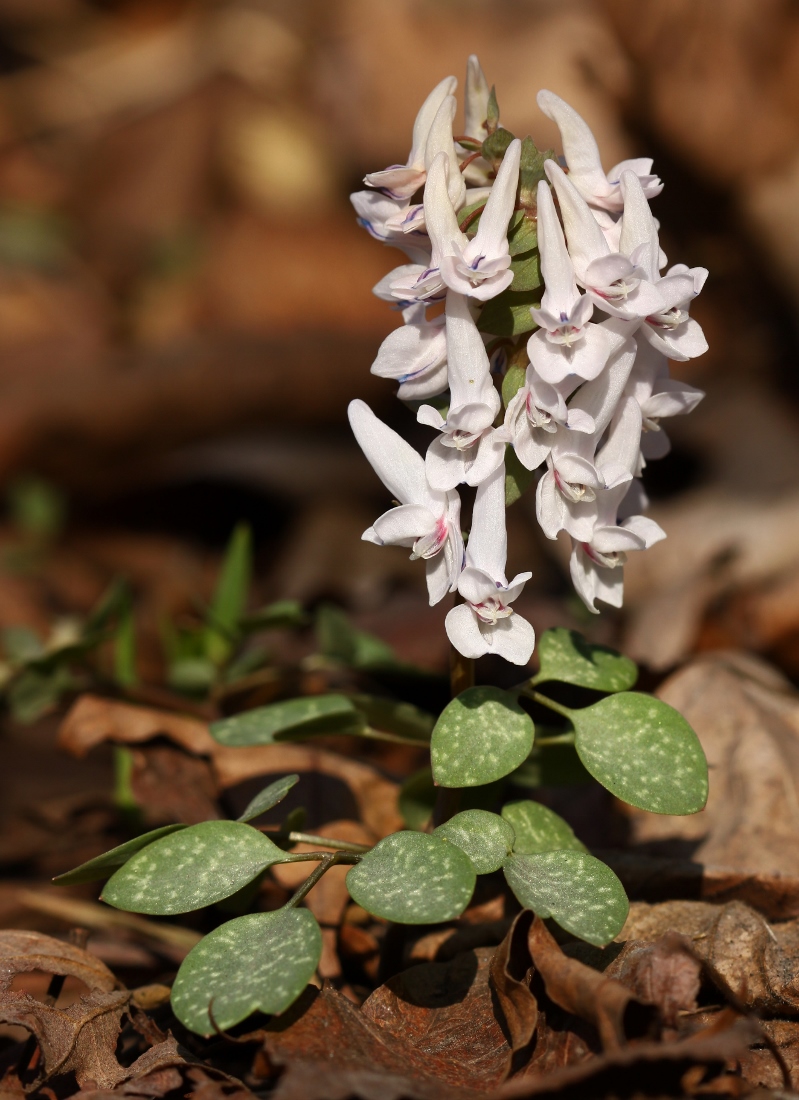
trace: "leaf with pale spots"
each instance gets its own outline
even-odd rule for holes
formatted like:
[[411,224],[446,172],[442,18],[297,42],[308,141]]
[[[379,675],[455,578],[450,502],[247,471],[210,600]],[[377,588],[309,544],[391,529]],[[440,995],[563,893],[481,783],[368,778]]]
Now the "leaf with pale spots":
[[101,880],[109,876],[139,851],[161,838],[186,828],[183,824],[172,824],[152,830],[128,841],[108,851],[53,879],[56,885],[73,885]]
[[681,815],[699,812],[706,803],[708,791],[707,763],[699,740],[688,722],[673,708],[652,696],[640,693],[624,692],[601,700],[592,706],[569,713],[576,733],[576,749],[586,769],[604,786],[620,799],[634,806],[655,813]]
[[289,700],[256,708],[212,723],[210,729],[212,736],[222,745],[239,747],[266,744],[284,740],[301,739],[328,733],[359,733],[366,724],[363,716],[348,697],[338,694],[327,694]]
[[457,814],[434,830],[433,834],[456,846],[468,856],[477,874],[487,874],[499,869],[512,850],[515,837],[513,828],[509,822],[498,815],[484,810],[472,809]]
[[173,985],[171,997],[174,1013],[184,1026],[199,1035],[210,1036],[216,1029],[227,1030],[257,1011],[270,1014],[280,1014],[293,1003],[313,976],[321,954],[322,942],[320,928],[308,909],[283,909],[272,912],[248,914],[229,921],[205,936],[183,961]]
[[546,630],[540,637],[538,647],[540,670],[533,680],[536,684],[551,681],[557,681],[605,692],[616,692],[627,691],[635,684],[638,674],[637,667],[633,661],[608,647],[589,643],[578,632],[564,628]]
[[450,702],[440,716],[433,731],[431,743],[431,757],[434,780],[445,787],[471,787],[490,783],[510,773],[526,759],[532,748],[534,736],[533,722],[514,696],[497,688],[480,686],[467,689]]
[[520,903],[545,919],[551,917],[566,930],[591,944],[602,946],[612,940],[621,930],[627,918],[629,904],[622,884],[610,868],[586,852],[560,850],[529,855],[513,854],[504,864],[504,874],[511,889]]
[[514,853],[530,855],[548,851],[565,849],[585,851],[585,846],[579,841],[566,821],[548,807],[531,800],[524,800],[504,805],[502,809],[502,818],[511,825],[515,834]]
[[411,832],[399,832],[385,838],[366,854],[347,874],[346,883],[353,900],[373,915],[400,923],[413,924],[437,923],[455,918],[462,913],[470,901],[476,881],[475,870],[468,856],[458,847],[434,835]]
[[293,787],[298,783],[300,778],[298,774],[293,774],[275,781],[267,786],[252,799],[241,816],[237,820],[241,822],[248,822],[271,809],[282,801]]
[[264,835],[249,825],[226,821],[206,821],[156,841],[135,855],[111,877],[102,893],[102,900],[117,908],[133,912],[166,915],[190,912],[229,897],[250,882],[268,866],[286,859],[286,854]]

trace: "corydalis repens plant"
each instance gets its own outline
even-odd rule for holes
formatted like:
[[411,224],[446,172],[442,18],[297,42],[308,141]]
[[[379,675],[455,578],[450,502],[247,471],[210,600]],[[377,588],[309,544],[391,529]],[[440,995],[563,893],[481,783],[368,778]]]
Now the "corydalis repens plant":
[[[510,448],[515,462],[538,478],[535,515],[548,539],[565,532],[572,542],[571,575],[577,592],[593,613],[598,599],[618,608],[623,602],[623,567],[629,552],[646,549],[666,535],[657,524],[638,513],[647,505],[640,479],[647,460],[665,455],[670,447],[661,420],[691,411],[703,396],[699,389],[669,378],[668,359],[686,360],[702,354],[707,346],[700,326],[689,314],[690,303],[701,289],[708,272],[680,264],[667,268],[649,203],[663,189],[649,159],[626,160],[605,173],[592,131],[576,111],[551,91],[539,91],[537,105],[559,128],[565,155],[539,154],[529,137],[523,143],[498,125],[498,110],[476,57],[467,66],[464,135],[453,133],[455,77],[438,83],[418,112],[408,163],[365,176],[366,190],[350,196],[364,226],[378,239],[403,249],[411,262],[399,265],[376,286],[374,293],[401,308],[404,324],[384,340],[371,371],[399,383],[399,399],[418,403],[417,420],[434,430],[412,499],[399,471],[388,470],[386,454],[363,429],[368,413],[361,401],[351,406],[352,427],[370,462],[401,505],[363,534],[370,542],[409,545],[413,556],[426,558],[431,604],[456,590],[463,601],[446,616],[449,640],[466,658],[494,652],[519,665],[527,664],[535,647],[533,630],[511,605],[528,574],[507,585],[505,511],[494,506]],[[458,562],[458,485],[478,487],[471,535]],[[480,519],[492,500],[490,534]],[[519,491],[515,477],[506,496],[510,503]],[[415,463],[406,453],[401,470]]]
[[[300,781],[299,775],[281,777],[258,794],[237,820],[168,825],[120,845],[60,878],[66,884],[109,878],[102,899],[119,908],[155,916],[191,912],[235,896],[238,908],[275,864],[312,861],[318,864],[280,909],[245,913],[214,928],[184,959],[172,989],[172,1009],[186,1027],[205,1036],[235,1026],[255,1009],[280,1014],[301,994],[321,959],[322,933],[304,898],[335,863],[351,864],[345,883],[354,903],[380,919],[419,925],[455,920],[471,902],[477,876],[502,872],[519,903],[594,945],[605,945],[621,932],[629,909],[624,887],[611,869],[589,853],[565,821],[536,800],[506,801],[515,782],[529,787],[532,771],[545,775],[548,752],[558,752],[559,781],[583,781],[586,770],[615,796],[640,809],[663,814],[695,814],[707,799],[707,767],[698,737],[679,714],[657,698],[631,691],[638,674],[633,662],[566,629],[546,630],[538,642],[539,671],[511,690],[468,685],[472,659],[491,653],[525,666],[534,652],[534,628],[515,608],[530,573],[507,579],[506,507],[537,479],[535,511],[545,536],[572,540],[571,577],[586,606],[622,604],[625,557],[665,537],[645,515],[641,475],[647,461],[669,450],[661,420],[690,411],[702,394],[668,376],[668,359],[698,356],[706,343],[688,308],[704,282],[705,270],[666,265],[648,203],[661,189],[648,160],[626,161],[605,174],[593,136],[580,116],[550,91],[539,93],[539,105],[561,128],[566,166],[499,127],[496,102],[474,57],[467,68],[464,134],[453,134],[455,77],[440,82],[418,112],[407,162],[371,173],[353,203],[374,237],[405,250],[407,259],[374,289],[401,310],[404,323],[384,341],[372,371],[393,380],[431,437],[424,457],[359,400],[348,410],[354,434],[394,502],[362,536],[374,544],[402,546],[425,564],[430,604],[455,596],[444,623],[454,650],[454,697],[438,717],[394,698],[342,691],[272,703],[212,723],[212,737],[230,749],[337,732],[430,747],[431,769],[406,781],[405,828],[370,845],[294,831],[295,810],[278,826],[252,826]],[[350,665],[344,683],[363,673],[409,672],[376,640],[336,620],[323,666]],[[551,697],[546,686],[553,681],[601,694],[599,701],[572,709]],[[550,709],[565,729],[536,728],[523,699]],[[474,788],[499,811],[452,808],[464,788]],[[460,485],[475,487],[468,542],[461,532]]]

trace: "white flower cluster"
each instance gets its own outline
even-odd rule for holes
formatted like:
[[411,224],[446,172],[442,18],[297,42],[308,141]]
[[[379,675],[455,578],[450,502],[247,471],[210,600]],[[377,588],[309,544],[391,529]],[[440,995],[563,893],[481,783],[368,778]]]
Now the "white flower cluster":
[[[369,461],[399,504],[381,516],[363,537],[373,543],[410,546],[413,558],[425,558],[431,605],[456,589],[462,599],[446,616],[449,641],[467,658],[493,652],[516,664],[526,664],[534,650],[534,630],[511,606],[531,573],[506,580],[505,455],[509,445],[527,470],[542,470],[537,489],[537,519],[549,539],[565,531],[572,539],[571,574],[576,589],[591,612],[597,599],[621,607],[625,556],[666,537],[659,525],[640,514],[647,501],[639,480],[646,460],[664,456],[670,447],[660,419],[691,411],[703,396],[700,390],[669,378],[668,360],[687,360],[707,350],[703,332],[687,310],[706,279],[706,269],[674,265],[661,275],[666,262],[648,201],[663,190],[649,159],[626,160],[604,174],[595,138],[579,114],[552,92],[540,91],[537,105],[560,127],[564,166],[549,158],[538,173],[537,191],[523,207],[518,200],[522,143],[490,123],[493,100],[476,56],[467,65],[464,137],[453,137],[456,79],[448,76],[429,94],[416,119],[409,162],[366,175],[367,190],[350,196],[361,223],[375,238],[405,251],[409,262],[392,270],[373,291],[402,310],[405,323],[384,340],[371,372],[399,383],[398,397],[418,407],[417,420],[437,432],[424,459],[360,400],[350,404],[350,425]],[[488,300],[517,291],[508,231],[518,210],[536,228],[543,293],[513,332],[525,332],[528,366],[501,419],[502,401],[490,367],[501,370],[517,340],[492,332],[481,316]],[[464,552],[457,485],[477,486],[470,536]],[[491,133],[507,136],[498,167],[479,154]],[[474,220],[479,211],[476,234],[464,232]],[[423,203],[412,201],[423,186]]]

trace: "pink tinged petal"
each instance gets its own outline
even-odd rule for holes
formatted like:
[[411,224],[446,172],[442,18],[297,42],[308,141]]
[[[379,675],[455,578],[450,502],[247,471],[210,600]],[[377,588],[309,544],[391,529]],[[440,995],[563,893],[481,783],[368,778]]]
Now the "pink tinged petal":
[[641,331],[646,340],[670,359],[678,361],[686,361],[704,354],[709,348],[701,326],[694,319],[689,317],[676,328],[670,331],[656,329],[649,323],[642,326]]
[[[586,200],[604,204],[617,189],[610,185],[602,169],[599,151],[596,141],[586,122],[570,105],[550,91],[540,90],[537,96],[537,103],[542,112],[559,126],[565,159],[576,188]],[[615,202],[610,208],[617,208]]]
[[[569,318],[579,295],[574,274],[574,268],[566,247],[565,239],[555,208],[550,187],[544,180],[539,182],[537,193],[538,237],[542,274],[545,286],[541,310],[532,312],[538,323],[551,330],[561,323],[564,316]],[[589,313],[582,323],[588,320],[593,306],[588,302]],[[550,314],[554,324],[548,319],[545,314]],[[575,319],[573,323],[577,325],[581,322]]]
[[558,489],[556,480],[552,470],[548,470],[538,483],[536,494],[536,513],[538,522],[545,536],[550,539],[556,539],[559,532],[563,527],[565,516],[565,503],[561,494]]
[[421,169],[425,168],[424,155],[429,133],[442,103],[446,98],[454,95],[458,82],[456,77],[448,76],[438,83],[426,98],[417,115],[413,127],[412,147],[407,163]]
[[467,298],[451,290],[447,295],[446,306],[446,334],[452,403],[453,407],[486,400],[490,391],[496,394],[490,375],[489,361],[482,338],[472,317]]
[[664,300],[659,288],[660,284],[656,285],[642,279],[623,297],[618,296],[610,297],[607,292],[607,283],[604,287],[590,286],[589,291],[597,305],[612,316],[624,319],[643,319],[664,309]]
[[490,651],[482,634],[475,614],[468,605],[462,604],[451,609],[448,613],[445,620],[445,630],[448,638],[453,647],[465,657],[474,659],[481,656]]
[[442,153],[446,154],[449,167],[447,185],[448,194],[455,211],[463,206],[466,194],[466,185],[458,165],[457,151],[453,138],[453,124],[457,108],[456,99],[452,96],[448,96],[442,102],[431,127],[426,143],[424,157],[426,169],[429,169],[436,157]]
[[467,64],[464,98],[464,123],[466,136],[472,137],[482,141],[487,135],[485,124],[487,116],[490,89],[477,56],[470,54]]
[[580,543],[573,543],[570,561],[570,574],[575,590],[589,610],[595,614],[600,614],[594,603],[597,593],[598,569],[592,561],[587,556]]
[[666,533],[653,519],[640,515],[633,515],[623,521],[622,526],[642,540],[646,549],[667,537]]
[[447,354],[446,335],[443,326],[423,323],[421,324],[408,324],[395,330],[387,336],[380,347],[376,359],[372,365],[370,372],[380,377],[397,379],[400,383],[422,372],[429,371],[445,363]]
[[505,153],[481,218],[473,244],[476,251],[490,257],[494,257],[507,254],[508,248],[506,235],[508,223],[513,212],[518,184],[521,144],[520,139],[513,139]]
[[581,196],[570,179],[554,161],[548,160],[545,164],[545,170],[557,193],[569,251],[578,281],[584,283],[583,275],[586,269],[594,260],[607,255],[610,251],[602,231],[585,199]]
[[620,347],[623,341],[618,335],[590,321],[584,328],[581,340],[571,347],[550,342],[542,332],[535,333],[528,342],[528,354],[538,373],[545,382],[556,385],[571,374],[587,380],[593,380],[600,375],[612,353]]
[[467,547],[468,562],[488,574],[496,581],[505,583],[504,574],[507,555],[507,539],[505,509],[505,472],[504,463],[500,463],[478,486],[473,512],[471,530]]
[[526,665],[529,661],[535,648],[535,631],[529,622],[515,612],[512,616],[500,620],[491,626],[492,647],[490,651],[510,662],[517,665]]
[[621,175],[621,188],[624,199],[624,209],[620,239],[620,251],[629,257],[640,248],[641,252],[635,255],[651,281],[657,281],[659,250],[657,229],[639,179],[634,172],[627,170]]
[[426,570],[426,580],[430,606],[433,606],[442,600],[451,589],[449,564],[444,553],[439,553],[434,557],[426,560],[425,564]]
[[378,518],[372,528],[383,544],[403,544],[434,532],[437,526],[437,519],[424,505],[408,504],[391,509]]
[[357,441],[378,476],[389,491],[401,504],[415,504],[427,502],[429,490],[425,480],[425,464],[421,456],[400,436],[376,417],[369,407],[361,399],[350,402],[348,410],[350,424]]
[[604,487],[603,483],[593,463],[587,459],[573,453],[560,453],[556,458],[553,453],[553,462],[556,479],[576,485],[583,485],[595,490]]
[[437,491],[446,492],[452,490],[459,484],[465,481],[467,462],[465,453],[454,448],[445,446],[440,436],[429,445],[424,462],[424,467],[427,479],[431,487]]

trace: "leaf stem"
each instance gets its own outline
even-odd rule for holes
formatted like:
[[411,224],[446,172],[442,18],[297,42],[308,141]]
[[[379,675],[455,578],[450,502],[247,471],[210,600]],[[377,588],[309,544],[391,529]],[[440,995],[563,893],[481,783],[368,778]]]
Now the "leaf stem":
[[328,847],[343,852],[362,854],[370,850],[371,846],[348,841],[332,839],[317,835],[291,831],[287,836],[288,840],[295,843],[302,843],[317,844],[322,847]]
[[566,718],[571,720],[572,711],[568,708],[552,700],[546,696],[534,690],[524,690],[521,692],[529,698]]
[[[282,908],[287,909],[297,907],[328,870],[337,863],[346,862],[356,862],[352,858],[341,852],[324,853],[307,853],[306,858],[321,858],[319,864]],[[303,856],[295,857],[295,861],[301,860]]]
[[567,744],[574,744],[575,740],[575,735],[573,731],[569,731],[561,734],[549,736],[536,737],[535,742],[535,747],[543,747],[552,745]]

